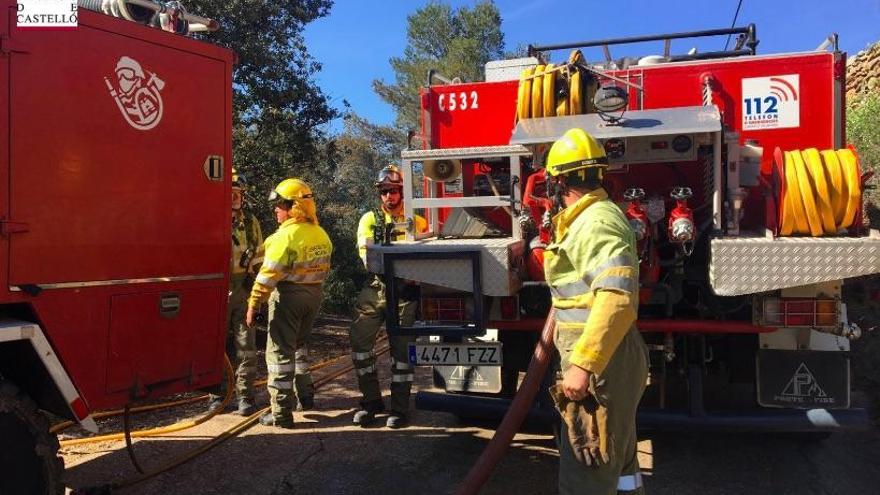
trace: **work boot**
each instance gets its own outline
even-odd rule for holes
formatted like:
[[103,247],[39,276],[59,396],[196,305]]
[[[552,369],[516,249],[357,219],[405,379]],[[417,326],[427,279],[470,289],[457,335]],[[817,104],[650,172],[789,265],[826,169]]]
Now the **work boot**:
[[372,424],[375,419],[377,413],[384,411],[384,404],[380,398],[379,400],[366,402],[361,402],[361,408],[355,412],[353,419],[353,423],[362,427]]
[[250,416],[255,412],[255,408],[253,400],[247,398],[243,398],[238,400],[238,408],[236,414],[243,416]]
[[408,424],[408,419],[405,414],[396,412],[392,412],[388,417],[386,421],[386,427],[393,429],[405,428]]
[[268,426],[274,426],[285,429],[292,429],[295,427],[292,418],[287,421],[278,421],[270,411],[261,416],[259,421],[261,425]]
[[223,408],[223,401],[224,403],[223,397],[217,396],[209,396],[208,412],[213,413]]
[[305,397],[299,398],[299,409],[302,411],[308,411],[314,409],[314,397],[310,396],[311,397]]

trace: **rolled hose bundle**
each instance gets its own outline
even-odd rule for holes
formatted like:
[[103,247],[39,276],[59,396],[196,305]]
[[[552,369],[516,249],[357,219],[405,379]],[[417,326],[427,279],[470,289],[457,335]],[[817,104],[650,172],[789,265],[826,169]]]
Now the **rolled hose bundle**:
[[559,64],[541,64],[533,68],[527,68],[522,72],[518,89],[517,116],[519,120],[531,118],[576,115],[589,112],[588,105],[598,86],[596,79],[582,70],[577,64],[583,62],[580,50],[573,50],[567,63]]
[[852,149],[828,150],[821,151],[810,149],[781,152],[777,149],[775,156],[782,186],[779,191],[778,216],[779,236],[806,235],[815,237],[842,234],[854,224],[861,206],[862,186],[858,160]]

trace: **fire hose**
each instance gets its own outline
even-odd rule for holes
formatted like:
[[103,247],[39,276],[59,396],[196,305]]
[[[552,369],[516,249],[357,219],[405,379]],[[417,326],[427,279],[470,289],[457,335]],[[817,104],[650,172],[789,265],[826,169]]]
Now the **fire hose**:
[[[92,419],[102,419],[119,416],[127,414],[133,414],[154,411],[207,400],[209,395],[199,395],[174,401],[134,407],[130,407],[127,412],[123,409],[99,412],[92,415]],[[347,355],[342,355],[324,360],[308,368],[310,372],[318,370],[335,363]],[[55,424],[50,428],[49,433],[56,434],[78,424],[76,421],[64,421]],[[226,374],[227,382],[227,390],[231,390],[233,378]],[[254,386],[261,386],[267,383],[267,379],[262,379],[254,382]],[[384,336],[377,339],[377,343],[384,341],[388,338]],[[229,404],[225,401],[222,410]],[[62,446],[66,445],[62,441]]]
[[812,148],[801,151],[776,152],[777,168],[781,165],[784,185],[779,203],[781,236],[808,235],[815,237],[838,234],[853,226],[861,205],[862,184],[857,157],[852,149],[828,150],[821,151]]
[[476,495],[488,479],[494,469],[503,457],[512,440],[526,416],[536,396],[542,382],[552,355],[553,347],[553,338],[555,327],[555,309],[551,309],[543,328],[525,376],[508,410],[492,438],[457,490],[457,495]]
[[[172,458],[149,472],[142,472],[139,468],[140,475],[118,482],[98,487],[72,490],[72,495],[83,495],[91,493],[110,493],[114,490],[122,489],[140,483],[160,474],[175,468],[218,446],[225,441],[242,433],[258,422],[259,418],[271,408],[267,407],[256,412],[201,446]],[[315,388],[317,389],[331,382],[340,376],[353,370],[355,365],[350,364],[315,381]],[[389,351],[389,347],[385,346],[376,351],[376,355],[379,356]],[[229,396],[231,388],[227,388],[227,396]],[[337,360],[345,356],[340,356]],[[231,365],[229,370],[231,374]]]

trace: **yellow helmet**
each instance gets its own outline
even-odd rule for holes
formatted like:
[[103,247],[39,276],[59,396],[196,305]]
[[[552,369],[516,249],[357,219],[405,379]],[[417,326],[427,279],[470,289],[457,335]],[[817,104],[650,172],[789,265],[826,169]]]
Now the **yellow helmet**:
[[318,221],[313,194],[310,186],[300,179],[292,178],[282,180],[269,195],[269,200],[276,206],[282,201],[290,202],[290,214],[295,222],[309,222],[317,225]]
[[288,178],[279,183],[269,195],[269,201],[276,202],[283,199],[289,201],[308,199],[312,199],[313,195],[310,187],[302,180],[294,178]]
[[234,168],[232,168],[232,188],[247,189],[247,181],[245,177],[241,174]]
[[608,162],[604,148],[590,135],[582,129],[574,128],[567,131],[561,138],[554,142],[548,153],[546,164],[546,170],[549,175],[554,177],[589,168],[598,167],[607,168]]

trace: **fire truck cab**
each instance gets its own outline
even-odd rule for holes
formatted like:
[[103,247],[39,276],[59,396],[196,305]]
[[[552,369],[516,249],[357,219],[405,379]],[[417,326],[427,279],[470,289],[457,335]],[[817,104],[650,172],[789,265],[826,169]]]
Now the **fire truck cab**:
[[[388,331],[419,336],[409,353],[412,364],[434,366],[436,384],[448,393],[418,392],[416,406],[474,417],[501,415],[525,368],[551,303],[543,275],[542,250],[552,239],[543,163],[547,148],[569,128],[582,128],[604,145],[610,164],[604,183],[610,197],[620,205],[635,232],[640,260],[640,307],[637,325],[651,348],[651,381],[639,414],[640,427],[818,431],[865,425],[867,415],[850,403],[849,341],[861,333],[848,319],[841,288],[847,278],[880,272],[880,236],[862,225],[861,194],[864,180],[855,151],[844,144],[843,95],[845,59],[833,36],[816,51],[769,55],[756,55],[756,28],[748,27],[534,47],[527,58],[487,63],[485,82],[459,83],[431,74],[422,94],[422,147],[402,152],[406,218],[421,214],[429,218],[430,232],[421,234],[408,227],[407,241],[368,246],[368,268],[377,274],[422,282],[420,320],[403,329],[392,310],[388,314]],[[723,35],[739,36],[734,50],[671,55],[672,40]],[[664,55],[611,59],[611,46],[647,41],[664,42]],[[603,47],[606,60],[586,63],[579,48]],[[548,54],[573,49],[567,59],[554,64]],[[389,308],[396,307],[395,284],[387,284]]]

